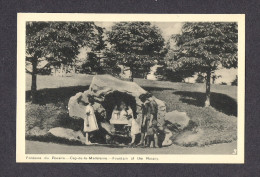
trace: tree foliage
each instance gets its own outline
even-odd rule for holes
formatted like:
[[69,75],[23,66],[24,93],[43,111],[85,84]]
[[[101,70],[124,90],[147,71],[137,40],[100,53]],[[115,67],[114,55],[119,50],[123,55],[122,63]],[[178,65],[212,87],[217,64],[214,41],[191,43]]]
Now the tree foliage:
[[238,82],[238,76],[236,74],[236,77],[231,83],[232,86],[237,86]]
[[156,26],[152,26],[150,22],[121,22],[115,24],[112,29],[108,34],[108,38],[111,45],[110,56],[116,59],[118,64],[122,64],[122,65],[130,67],[130,69],[134,76],[134,72],[145,72],[149,71],[151,66],[155,64],[155,60],[160,60],[165,55],[164,44],[164,40],[161,34],[161,32]]
[[199,73],[195,81],[197,83],[204,83],[205,81],[205,76],[200,73]]
[[166,44],[166,48],[167,52],[164,58],[164,60],[159,64],[163,67],[158,68],[155,74],[156,75],[162,75],[166,81],[167,80],[174,82],[183,82],[185,78],[190,77],[191,77],[194,75],[194,71],[193,71],[188,68],[183,68],[179,67],[179,63],[177,61],[177,51],[178,47],[176,46],[175,37],[177,35],[172,35],[168,40]]
[[[97,45],[94,46],[90,48],[88,47],[85,48],[86,50],[87,55],[86,58],[84,58],[82,63],[81,63],[79,67],[82,73],[94,73],[92,72],[98,73],[102,73],[104,68],[101,65],[101,61],[100,61],[102,57],[101,58],[98,54],[104,55],[103,54],[104,50],[106,49],[106,45],[104,37],[104,28],[97,26],[96,25],[97,33],[97,38],[96,36]],[[91,49],[90,51],[88,50]]]
[[98,37],[96,28],[93,22],[85,22],[80,23],[76,22],[28,22],[26,26],[26,49],[28,60],[30,57],[37,60],[39,58],[44,57],[48,60],[53,64],[62,64],[60,63],[66,64],[71,63],[75,58],[75,57],[79,52],[79,48],[83,46],[98,46],[99,44],[97,38]]
[[170,67],[169,65],[168,67],[167,64],[163,64],[162,67],[157,68],[156,72],[155,73],[156,76],[163,76],[163,79],[166,80],[174,82],[184,82],[184,79],[193,75],[193,74],[194,73],[189,70],[180,69],[174,66],[175,65],[171,63]]
[[201,22],[199,23],[185,23],[182,29],[182,33],[175,36],[176,41],[179,48],[177,54],[177,60],[180,67],[184,68],[188,68],[196,72],[202,72],[213,71],[217,69],[221,65],[226,68],[237,67],[237,44],[238,40],[237,29],[237,23],[209,23]]
[[97,55],[93,52],[89,52],[87,55],[87,58],[85,63],[83,63],[82,67],[81,65],[83,73],[91,73],[95,72],[98,73],[102,73],[103,69],[100,64],[100,60]]

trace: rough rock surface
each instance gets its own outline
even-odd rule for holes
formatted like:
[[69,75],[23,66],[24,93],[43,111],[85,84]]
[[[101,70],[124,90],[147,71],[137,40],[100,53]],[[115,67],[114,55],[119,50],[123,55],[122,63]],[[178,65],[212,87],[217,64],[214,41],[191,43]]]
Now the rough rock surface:
[[68,140],[75,141],[79,141],[83,143],[85,142],[85,138],[81,131],[75,131],[71,129],[60,127],[57,127],[50,129],[48,132],[55,136],[60,138],[64,138]]
[[[142,103],[140,99],[139,100],[139,96],[143,94],[147,94],[148,92],[146,91],[137,84],[135,82],[123,81],[109,75],[97,75],[99,76],[94,76],[91,84],[88,90],[82,93],[82,92],[78,93],[74,96],[70,98],[68,106],[70,116],[76,118],[83,118],[85,113],[84,108],[85,107],[81,105],[77,102],[79,101],[83,101],[82,102],[88,103],[88,101],[87,97],[89,94],[93,96],[94,96],[95,101],[94,108],[95,112],[100,114],[104,114],[105,110],[102,106],[102,101],[103,103],[105,99],[108,94],[115,92],[125,93],[134,97],[135,99],[136,104],[137,122],[140,122],[141,120],[142,113],[141,108]],[[166,112],[166,107],[164,102],[158,99],[153,96],[152,98],[155,100],[158,105],[158,125],[160,126],[164,125],[164,121]]]
[[173,124],[176,124],[180,130],[182,130],[186,127],[188,126],[190,119],[185,112],[173,111],[171,112],[167,112],[165,115],[165,121],[167,121]]
[[[88,103],[88,95],[92,95],[94,97],[95,103],[93,106],[95,111],[95,115],[101,115],[101,117],[105,117],[109,119],[111,115],[106,115],[107,111],[104,107],[107,98],[112,94],[117,93],[129,95],[134,100],[137,120],[138,123],[141,124],[142,114],[141,105],[142,107],[142,103],[138,96],[149,93],[141,87],[135,82],[124,81],[116,78],[109,75],[97,75],[99,76],[94,76],[89,89],[84,92],[78,93],[70,98],[68,106],[69,112],[70,117],[76,118],[84,118],[85,114],[84,106],[78,102],[83,102]],[[153,96],[152,97],[158,106],[158,125],[159,129],[164,130],[166,107],[165,103]],[[113,134],[113,130],[109,127],[108,122],[100,125],[105,129],[106,129],[109,134]],[[169,134],[165,139],[164,146],[172,143],[170,139]]]

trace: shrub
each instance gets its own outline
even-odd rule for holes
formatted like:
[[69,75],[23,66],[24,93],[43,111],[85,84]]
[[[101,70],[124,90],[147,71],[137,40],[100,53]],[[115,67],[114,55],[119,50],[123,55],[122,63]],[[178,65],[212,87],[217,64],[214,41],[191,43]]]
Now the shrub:
[[41,105],[40,105],[28,103],[26,105],[26,132],[31,129],[35,127],[39,127],[40,129],[48,131],[52,128],[57,127],[61,127],[68,128],[72,129],[76,131],[81,130],[83,125],[83,120],[81,119],[74,119],[70,117],[69,116],[67,110],[52,103],[51,104]]

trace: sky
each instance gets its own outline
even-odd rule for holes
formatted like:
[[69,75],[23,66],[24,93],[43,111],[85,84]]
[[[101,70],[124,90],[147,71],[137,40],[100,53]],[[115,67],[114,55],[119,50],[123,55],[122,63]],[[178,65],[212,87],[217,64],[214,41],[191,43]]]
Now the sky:
[[[169,39],[169,37],[173,34],[177,34],[181,32],[181,30],[183,23],[179,22],[151,22],[153,26],[154,25],[157,26],[162,32],[162,36],[163,36],[165,40]],[[112,27],[115,22],[95,22],[96,25],[104,28],[109,31]]]

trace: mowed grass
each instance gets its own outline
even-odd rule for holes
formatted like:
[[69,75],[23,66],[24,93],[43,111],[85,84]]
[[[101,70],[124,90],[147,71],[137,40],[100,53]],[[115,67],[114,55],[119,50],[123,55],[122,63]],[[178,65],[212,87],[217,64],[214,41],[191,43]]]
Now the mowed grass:
[[[149,91],[157,98],[165,101],[167,108],[167,112],[178,110],[176,111],[186,112],[189,117],[199,126],[195,131],[186,131],[174,137],[174,143],[183,146],[201,146],[219,143],[226,143],[237,139],[237,86],[217,85],[212,85],[211,90],[212,91],[211,100],[212,107],[207,108],[203,107],[205,96],[205,84],[176,83],[165,81],[155,81],[140,79],[133,80],[140,85],[140,86]],[[34,105],[29,102],[29,95],[31,75],[27,75],[26,82],[27,95],[26,114],[26,129],[27,131],[36,126],[47,131],[51,128],[62,125],[63,126],[72,125],[68,127],[79,131],[81,122],[79,122],[73,125],[73,121],[67,115],[67,106],[69,98],[79,92],[87,90],[93,77],[89,75],[81,75],[69,77],[42,76],[38,76],[37,80],[39,105]]]
[[[49,88],[69,87],[76,86],[86,86],[90,85],[91,81],[92,81],[93,75],[89,75],[79,74],[80,75],[76,75],[69,77],[52,76],[46,75],[37,75],[37,89],[39,90]],[[30,74],[26,74],[26,91],[30,90],[31,88],[31,76]]]
[[[81,74],[83,75],[76,75],[69,77],[50,76],[46,76],[38,75],[37,78],[37,89],[39,90],[49,88],[69,87],[76,86],[89,86],[91,83],[92,79],[95,75],[85,75]],[[158,81],[135,78],[134,81],[142,87],[146,88],[147,87],[156,88],[173,89],[181,91],[187,91],[200,92],[204,93],[205,91],[205,84],[197,83],[192,84],[188,83],[176,83],[168,81]],[[225,94],[230,97],[236,99],[237,99],[237,87],[235,86],[219,85],[214,85],[214,83],[211,87],[211,91],[213,92]],[[31,88],[31,75],[27,74],[26,75],[26,90],[30,90]]]

